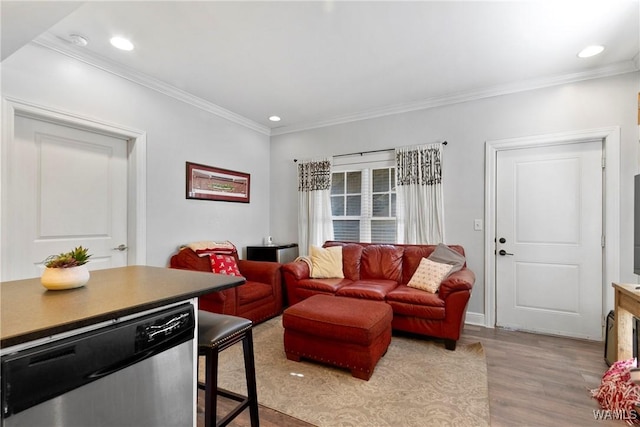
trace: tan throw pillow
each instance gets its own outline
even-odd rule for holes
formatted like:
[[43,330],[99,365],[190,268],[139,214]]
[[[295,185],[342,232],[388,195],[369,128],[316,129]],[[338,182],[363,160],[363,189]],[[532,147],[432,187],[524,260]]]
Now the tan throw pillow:
[[311,246],[311,250],[310,252],[312,264],[311,278],[343,278],[342,257],[342,247],[338,246],[323,248],[315,246]]
[[407,286],[419,289],[433,293],[437,292],[442,281],[449,273],[453,267],[452,265],[442,263],[438,263],[426,258],[423,258],[415,272],[407,285]]

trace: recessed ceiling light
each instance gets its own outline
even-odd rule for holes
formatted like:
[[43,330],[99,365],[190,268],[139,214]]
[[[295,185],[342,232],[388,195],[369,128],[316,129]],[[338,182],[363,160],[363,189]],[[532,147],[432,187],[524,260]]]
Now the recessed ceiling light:
[[598,45],[592,45],[585,48],[581,51],[578,53],[578,57],[582,58],[586,58],[594,56],[599,54],[604,51],[604,46]]
[[274,115],[269,117],[269,120],[273,122],[278,122],[282,119],[278,116],[276,116]]
[[88,39],[85,37],[78,34],[70,34],[69,37],[69,41],[74,45],[78,46],[83,47],[88,45]]
[[115,47],[122,50],[129,51],[133,50],[134,46],[131,41],[125,38],[116,36],[110,39],[110,43]]

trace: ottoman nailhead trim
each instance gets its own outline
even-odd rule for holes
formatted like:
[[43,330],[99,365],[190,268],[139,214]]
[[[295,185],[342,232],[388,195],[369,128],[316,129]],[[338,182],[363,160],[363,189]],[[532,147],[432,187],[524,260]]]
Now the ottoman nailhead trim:
[[334,365],[337,366],[350,369],[356,369],[360,370],[364,372],[370,372],[372,371],[368,369],[365,371],[355,366],[346,365],[340,362],[332,360],[314,357],[313,355],[309,355],[304,353],[293,353],[301,357],[304,357],[308,359],[329,363]]

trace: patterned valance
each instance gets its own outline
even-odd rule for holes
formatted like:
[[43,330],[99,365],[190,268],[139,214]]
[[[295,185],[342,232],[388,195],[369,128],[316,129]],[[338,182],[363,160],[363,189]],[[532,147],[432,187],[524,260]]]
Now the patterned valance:
[[298,164],[298,191],[306,192],[320,190],[329,190],[331,185],[331,160],[322,160],[320,161],[309,161]]
[[396,167],[397,185],[431,185],[440,184],[442,179],[441,160],[441,144],[432,144],[421,146],[400,148],[396,149]]

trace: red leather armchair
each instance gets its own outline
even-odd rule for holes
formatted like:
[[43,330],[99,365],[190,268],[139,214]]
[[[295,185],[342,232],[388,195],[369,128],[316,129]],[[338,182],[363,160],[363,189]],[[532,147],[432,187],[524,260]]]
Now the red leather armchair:
[[[242,260],[238,258],[237,252],[233,252],[240,273],[247,280],[244,284],[237,287],[205,295],[199,298],[199,308],[211,312],[240,316],[251,320],[256,324],[278,315],[282,313],[283,303],[281,269],[281,264],[273,262]],[[209,255],[200,256],[188,248],[184,248],[171,257],[170,264],[172,268],[212,272],[211,260]]]

